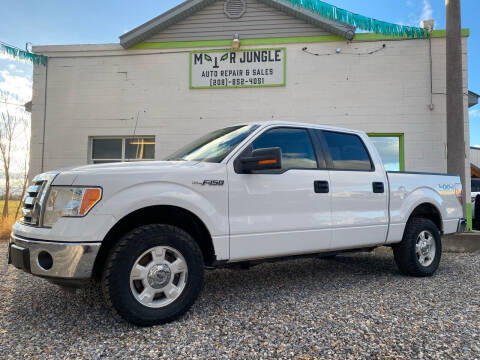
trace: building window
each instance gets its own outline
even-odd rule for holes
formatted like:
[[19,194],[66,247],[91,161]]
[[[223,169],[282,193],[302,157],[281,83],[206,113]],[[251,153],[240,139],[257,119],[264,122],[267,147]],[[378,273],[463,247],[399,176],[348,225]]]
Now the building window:
[[383,162],[384,166],[387,171],[405,171],[404,150],[404,134],[398,133],[381,133],[383,134],[375,133],[367,134],[371,139],[380,155]]
[[91,151],[90,162],[95,164],[117,162],[130,161],[153,160],[155,152],[155,137],[150,136],[133,137],[91,137]]

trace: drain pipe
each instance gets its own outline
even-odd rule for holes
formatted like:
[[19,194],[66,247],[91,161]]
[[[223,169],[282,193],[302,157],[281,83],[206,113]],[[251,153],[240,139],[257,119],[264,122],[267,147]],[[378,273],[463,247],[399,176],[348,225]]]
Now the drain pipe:
[[466,150],[464,126],[464,100],[462,64],[462,49],[460,0],[445,0],[446,8],[446,60],[447,112],[447,168],[449,173],[454,174],[459,174],[461,179],[463,190],[463,210],[466,217],[468,217],[466,203],[470,199],[466,199],[467,192],[466,175]]

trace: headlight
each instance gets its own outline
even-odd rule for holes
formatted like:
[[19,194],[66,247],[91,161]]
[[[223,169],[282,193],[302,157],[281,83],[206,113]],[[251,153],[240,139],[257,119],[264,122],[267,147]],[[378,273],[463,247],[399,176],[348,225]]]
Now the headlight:
[[49,227],[54,225],[60,217],[78,217],[85,216],[94,205],[101,199],[102,191],[100,188],[88,187],[78,187],[56,186],[52,186],[46,203],[43,221],[43,226]]

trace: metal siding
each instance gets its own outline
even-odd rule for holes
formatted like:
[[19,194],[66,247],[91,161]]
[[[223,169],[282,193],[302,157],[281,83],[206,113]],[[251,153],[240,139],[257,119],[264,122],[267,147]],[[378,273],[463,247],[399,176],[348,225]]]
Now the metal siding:
[[260,3],[256,0],[247,0],[247,12],[239,19],[229,19],[224,13],[224,1],[220,0],[213,4],[199,11],[193,15],[175,24],[146,40],[146,42],[159,42],[204,40],[227,39],[232,38],[234,34],[239,34],[240,39],[246,38],[284,37],[289,36],[309,36],[328,35],[331,34],[303,21],[292,17],[278,10]]
[[471,148],[470,151],[470,159],[471,163],[480,168],[480,148]]

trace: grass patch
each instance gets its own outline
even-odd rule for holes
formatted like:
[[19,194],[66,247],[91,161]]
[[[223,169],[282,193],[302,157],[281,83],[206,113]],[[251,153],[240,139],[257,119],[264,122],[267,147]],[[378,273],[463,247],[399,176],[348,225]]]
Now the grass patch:
[[[15,218],[15,214],[19,201],[17,200],[10,200],[9,203],[8,210],[9,214],[7,218],[0,218],[0,241],[8,240],[11,232],[11,228],[17,219]],[[4,201],[0,199],[0,214],[3,209]],[[21,216],[21,212],[20,210],[19,216]]]
[[[20,201],[18,200],[9,200],[8,210],[8,214],[10,215],[14,215]],[[0,200],[0,215],[4,205],[4,200]]]

